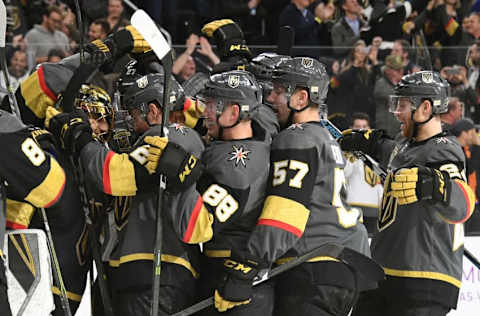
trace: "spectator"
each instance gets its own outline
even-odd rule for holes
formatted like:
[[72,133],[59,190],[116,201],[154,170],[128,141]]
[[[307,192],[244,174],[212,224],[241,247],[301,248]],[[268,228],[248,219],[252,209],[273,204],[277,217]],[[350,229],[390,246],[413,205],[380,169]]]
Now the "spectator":
[[447,66],[441,69],[440,73],[442,77],[446,79],[450,84],[451,92],[450,91],[451,96],[459,98],[460,102],[464,103],[464,116],[469,117],[476,112],[478,104],[477,103],[477,95],[474,88],[471,87],[467,78],[467,71],[465,67],[457,65],[452,66]]
[[463,117],[464,109],[464,104],[456,97],[451,97],[448,104],[448,109],[447,113],[444,113],[440,115],[440,116],[442,123],[442,129],[445,130],[450,130],[454,123]]
[[127,20],[123,17],[124,11],[123,1],[121,0],[108,0],[108,14],[106,18],[106,19],[110,26],[110,32],[113,33],[131,23]]
[[354,43],[360,39],[361,29],[367,25],[365,21],[360,17],[362,12],[362,7],[359,5],[357,0],[340,0],[339,3],[343,13],[343,15],[334,25],[331,32],[332,43],[334,47],[334,54],[338,57],[344,57],[347,55]]
[[375,76],[372,65],[377,65],[376,54],[370,54],[369,50],[366,46],[364,40],[359,40],[352,48],[348,57],[345,61],[338,77],[338,84],[336,93],[340,98],[340,102],[344,105],[344,110],[348,118],[354,112],[364,112],[373,117],[375,110],[373,96],[373,91]]
[[295,45],[331,46],[329,35],[329,27],[326,21],[333,16],[334,10],[332,4],[328,6],[326,10],[320,10],[323,5],[317,4],[314,12],[322,16],[325,21],[321,21],[319,16],[316,18],[312,12],[307,9],[310,4],[310,0],[292,0],[292,2],[285,7],[279,18],[279,26],[289,25],[295,30]]
[[[383,194],[383,187],[380,178],[366,165],[359,159],[350,153],[345,153],[347,160],[345,168],[345,175],[347,187],[347,201],[350,206],[360,208],[364,216],[364,224],[368,231],[369,235],[373,235],[376,230],[376,223],[378,215],[378,206]],[[370,119],[368,114],[359,112],[352,115],[352,120],[351,129],[370,129]]]
[[90,24],[88,34],[89,41],[91,42],[95,40],[101,40],[105,39],[110,32],[110,25],[106,19],[97,19]]
[[480,82],[479,78],[480,72],[480,41],[475,41],[473,45],[469,48],[466,60],[466,66],[469,67],[468,72],[468,86],[475,90],[477,101],[473,105],[470,105],[470,109],[467,110],[470,116],[476,123],[480,122],[480,109],[478,109],[478,97],[480,93]]
[[[213,53],[211,46],[207,39],[204,37],[199,37],[195,34],[191,34],[186,42],[186,48],[184,52],[176,59],[173,65],[172,71],[176,78],[180,83],[192,77],[196,72],[196,65],[192,55],[195,51],[209,58],[210,62],[214,65],[219,63],[220,59]],[[196,46],[199,42],[200,48],[196,50]]]
[[[476,194],[476,211],[478,211],[478,200],[479,188],[477,182],[480,170],[480,161],[479,157],[480,151],[480,139],[473,123],[470,119],[460,119],[451,127],[451,133],[455,136],[462,147],[466,157],[466,171],[468,183],[469,185]],[[480,234],[480,216],[474,212],[469,220],[465,224],[465,229],[467,233],[476,235]]]
[[411,61],[410,61],[409,57],[411,49],[409,42],[403,39],[399,39],[394,41],[393,46],[391,52],[392,55],[397,55],[401,57],[402,58],[404,73],[408,74],[422,70],[417,66]]
[[286,6],[289,4],[290,0],[262,0],[262,4],[265,8],[268,13],[269,13],[266,17],[266,35],[268,36],[268,40],[269,44],[276,44],[278,37],[278,31],[280,26],[279,23],[279,19],[280,15]]
[[[29,74],[27,70],[27,57],[25,52],[21,50],[15,50],[11,56],[10,61],[9,59],[10,64],[8,68],[9,82],[14,92],[17,89],[21,82],[27,78]],[[3,74],[0,78],[0,87],[6,88]],[[7,93],[3,91],[0,91],[0,102]]]
[[51,49],[48,53],[48,55],[47,62],[56,63],[60,62],[62,59],[66,57],[65,52],[59,49]]
[[377,129],[383,129],[392,137],[396,136],[400,129],[400,123],[389,111],[390,95],[393,95],[394,87],[401,79],[404,73],[403,62],[401,56],[389,55],[386,59],[381,76],[376,80],[373,94],[374,94],[376,110],[375,122]]
[[33,68],[36,64],[44,62],[47,60],[48,52],[52,49],[56,48],[65,51],[69,51],[69,41],[67,36],[59,30],[62,26],[62,12],[57,6],[50,6],[45,14],[43,14],[43,20],[41,25],[35,25],[34,28],[27,32],[25,39],[27,43],[27,53],[29,69]]

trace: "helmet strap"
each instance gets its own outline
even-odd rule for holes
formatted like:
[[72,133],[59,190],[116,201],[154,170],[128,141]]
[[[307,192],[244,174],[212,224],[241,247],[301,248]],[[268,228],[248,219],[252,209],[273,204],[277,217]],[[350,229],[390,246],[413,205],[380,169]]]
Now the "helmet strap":
[[414,128],[412,137],[415,138],[417,136],[418,132],[418,130],[419,126],[425,124],[430,121],[433,117],[433,113],[431,113],[429,118],[426,120],[422,122],[416,122],[414,119],[414,115],[416,110],[413,110],[411,113],[411,120],[412,120],[414,124]]

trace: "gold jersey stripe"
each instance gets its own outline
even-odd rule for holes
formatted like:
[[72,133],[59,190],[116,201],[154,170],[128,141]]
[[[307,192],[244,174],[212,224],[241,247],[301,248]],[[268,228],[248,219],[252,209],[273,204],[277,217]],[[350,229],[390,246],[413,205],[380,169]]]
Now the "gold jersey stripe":
[[[83,296],[69,291],[66,291],[67,295],[67,298],[72,301],[79,302],[81,302],[82,297]],[[61,294],[61,293],[58,287],[54,286],[52,288],[52,294],[60,296]]]
[[56,99],[52,99],[52,93],[45,84],[42,84],[43,80],[43,69],[40,67],[39,69],[22,82],[20,87],[22,95],[28,108],[39,118],[45,118],[45,113],[48,106],[53,106]]
[[7,226],[14,229],[17,227],[22,227],[26,228],[29,226],[30,222],[35,210],[33,206],[27,203],[8,199],[6,201],[6,214]]
[[262,213],[258,220],[258,224],[261,225],[274,226],[287,231],[291,232],[300,237],[303,233],[309,217],[309,210],[302,204],[290,199],[274,195],[270,195],[266,199]]
[[231,250],[205,250],[204,253],[205,256],[213,258],[229,258],[231,255]]
[[453,35],[457,29],[459,25],[455,20],[456,19],[451,18],[450,19],[446,26],[445,27],[446,32],[451,36],[453,36]]
[[[118,267],[122,264],[129,262],[142,260],[146,260],[153,261],[154,257],[153,253],[137,253],[123,256],[118,260],[110,260],[109,265],[113,267]],[[182,266],[191,272],[194,278],[198,278],[199,274],[193,267],[190,262],[183,258],[176,256],[165,254],[161,254],[161,261],[180,265]]]
[[[325,256],[316,256],[318,257],[314,257],[306,261],[309,262],[330,261],[340,262],[339,260],[333,257]],[[279,265],[284,264],[296,258],[297,257],[284,257],[286,258],[281,258],[275,261],[275,263]]]
[[48,173],[43,182],[31,191],[27,196],[25,200],[37,207],[48,207],[55,203],[60,197],[63,191],[65,183],[65,175],[64,171],[55,159],[51,158],[50,161],[50,169]]
[[398,277],[404,277],[417,278],[430,279],[442,281],[449,283],[459,288],[461,287],[461,281],[451,276],[439,272],[421,271],[412,271],[392,269],[383,267],[384,271],[386,275]]
[[127,154],[114,154],[108,162],[108,165],[104,167],[108,169],[108,178],[103,181],[108,180],[111,188],[110,194],[114,196],[132,196],[136,194],[137,189],[135,177],[134,165],[129,159]]

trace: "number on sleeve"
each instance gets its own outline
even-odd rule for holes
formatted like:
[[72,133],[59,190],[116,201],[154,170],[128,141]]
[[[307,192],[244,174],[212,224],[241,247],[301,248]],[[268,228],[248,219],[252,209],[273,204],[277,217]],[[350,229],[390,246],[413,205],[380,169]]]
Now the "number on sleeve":
[[38,145],[32,138],[26,138],[23,143],[22,142],[21,148],[26,157],[30,160],[33,165],[37,167],[41,165],[45,160],[46,159],[45,154],[41,148]]
[[225,222],[229,217],[235,213],[239,206],[237,201],[229,194],[227,190],[216,184],[212,184],[204,193],[202,197],[204,202],[210,205],[215,208],[215,213],[217,217],[220,222]]

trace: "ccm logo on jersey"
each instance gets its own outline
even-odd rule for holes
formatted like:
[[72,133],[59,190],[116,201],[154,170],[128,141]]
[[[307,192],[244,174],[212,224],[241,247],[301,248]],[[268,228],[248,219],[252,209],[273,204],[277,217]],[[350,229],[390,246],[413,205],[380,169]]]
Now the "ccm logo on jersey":
[[186,165],[185,166],[183,171],[179,174],[179,178],[181,183],[184,183],[186,177],[191,174],[191,173],[193,169],[196,165],[197,163],[197,159],[195,156],[191,155],[188,160]]
[[251,267],[247,267],[242,264],[238,263],[235,261],[228,259],[227,258],[224,262],[224,266],[231,269],[240,271],[245,274],[248,274],[252,269]]

